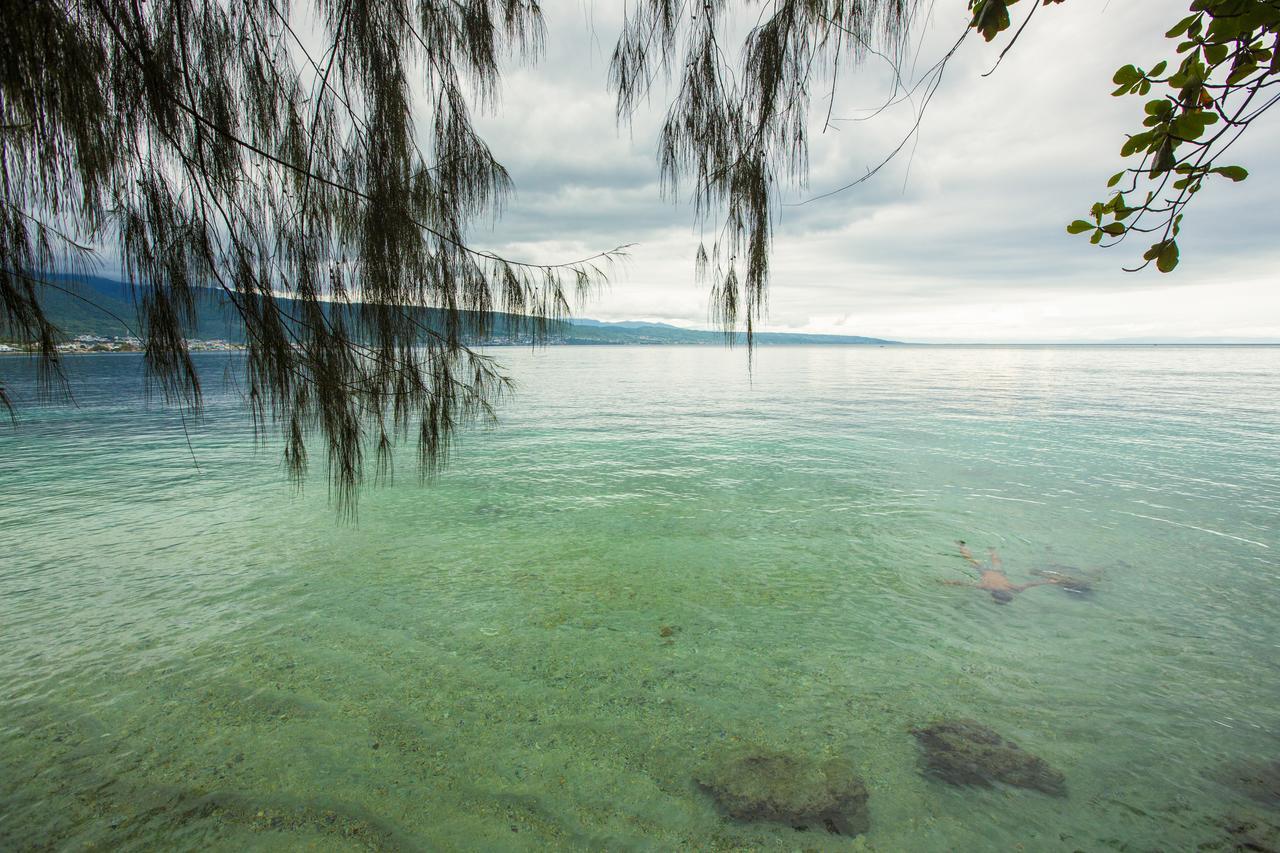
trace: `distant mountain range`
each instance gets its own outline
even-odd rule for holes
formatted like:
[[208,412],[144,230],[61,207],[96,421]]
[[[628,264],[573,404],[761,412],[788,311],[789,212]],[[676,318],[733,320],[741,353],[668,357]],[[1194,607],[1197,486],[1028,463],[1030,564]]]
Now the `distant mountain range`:
[[[82,335],[121,337],[134,334],[137,330],[133,295],[128,284],[115,280],[93,276],[58,276],[51,279],[56,288],[43,288],[42,303],[48,317],[68,339]],[[685,329],[667,324],[635,321],[605,322],[588,319],[552,323],[547,343],[567,345],[683,344],[690,345],[724,345],[726,336],[719,332]],[[237,343],[244,342],[244,329],[224,293],[210,289],[208,298],[199,301],[195,326],[188,331],[188,338],[200,340],[225,340]],[[784,333],[757,333],[754,340],[763,345],[887,345],[901,342],[866,337]],[[518,318],[499,314],[489,338],[478,343],[511,344],[523,342]]]

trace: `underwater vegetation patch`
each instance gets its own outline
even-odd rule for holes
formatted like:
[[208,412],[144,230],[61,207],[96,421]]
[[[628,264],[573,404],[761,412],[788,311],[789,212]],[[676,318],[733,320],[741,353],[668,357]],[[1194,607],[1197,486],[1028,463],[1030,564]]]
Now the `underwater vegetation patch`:
[[696,780],[699,786],[710,794],[722,811],[735,820],[746,822],[768,821],[786,824],[800,830],[821,826],[834,835],[857,835],[869,831],[868,790],[849,762],[837,759],[820,762],[787,753],[756,747],[745,747],[716,757],[697,773]]
[[373,850],[400,850],[413,848],[398,827],[362,807],[342,802],[297,799],[285,796],[252,794],[240,792],[157,787],[148,792],[141,792],[128,802],[114,804],[113,809],[118,815],[112,825],[122,836],[143,843],[145,839],[168,836],[184,824],[199,821],[213,822],[210,828],[216,830],[217,824],[236,825],[257,833],[275,833],[292,836],[297,840],[310,836],[343,841],[346,845]]
[[1224,785],[1258,803],[1269,808],[1280,810],[1280,759],[1252,759],[1228,764],[1219,771],[1218,780]]
[[1257,815],[1236,813],[1224,816],[1216,822],[1223,834],[1221,838],[1198,845],[1199,850],[1218,850],[1251,851],[1255,853],[1280,853],[1280,826]]
[[925,775],[949,784],[991,787],[996,783],[1035,790],[1057,797],[1066,796],[1065,777],[1043,760],[1004,738],[992,729],[972,720],[944,720],[911,730],[922,750],[922,768]]

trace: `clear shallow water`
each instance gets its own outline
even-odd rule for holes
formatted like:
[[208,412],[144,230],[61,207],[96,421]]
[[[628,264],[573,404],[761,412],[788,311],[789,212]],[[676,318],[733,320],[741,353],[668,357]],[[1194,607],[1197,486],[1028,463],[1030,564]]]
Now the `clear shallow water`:
[[[93,356],[72,360],[79,408],[23,402],[19,428],[0,437],[0,848],[73,847],[268,849],[782,848],[912,850],[1232,849],[1224,824],[1280,820],[1221,781],[1224,766],[1253,758],[1280,758],[1280,349],[761,349],[752,377],[740,352],[674,347],[501,350],[522,385],[497,430],[469,433],[440,482],[420,488],[407,460],[393,486],[365,493],[356,527],[337,522],[319,470],[302,495],[287,486],[275,448],[254,452],[242,409],[219,379],[232,358],[200,355],[210,378],[209,415],[193,436],[196,472],[176,415],[145,403],[136,356]],[[870,790],[871,832],[857,839],[726,820],[692,780],[701,766],[743,743],[854,761]],[[942,715],[979,719],[1058,768],[1068,780],[1065,800],[1013,788],[953,788],[920,776],[912,728]],[[1101,573],[1090,598],[1043,586],[999,607],[984,593],[937,582],[969,577],[953,541],[998,548],[1015,583],[1054,563]],[[20,399],[31,396],[26,363],[7,358],[0,367]]]

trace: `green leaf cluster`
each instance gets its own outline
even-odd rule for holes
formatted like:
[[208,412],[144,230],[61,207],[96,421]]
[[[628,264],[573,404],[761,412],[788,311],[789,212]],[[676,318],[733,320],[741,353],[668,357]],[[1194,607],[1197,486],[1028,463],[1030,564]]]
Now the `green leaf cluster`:
[[[1009,7],[1016,4],[1019,0],[970,0],[969,5],[971,14],[970,27],[980,33],[986,41],[990,42],[998,35],[1009,28],[1011,21]],[[1064,0],[1040,0],[1043,6],[1064,2]]]
[[1180,261],[1176,239],[1185,207],[1202,189],[1206,178],[1216,175],[1234,183],[1245,180],[1249,173],[1239,165],[1218,165],[1218,158],[1248,126],[1277,101],[1271,97],[1253,98],[1280,76],[1280,3],[1276,0],[1192,0],[1188,14],[1167,31],[1166,37],[1177,42],[1173,57],[1161,60],[1147,70],[1133,63],[1120,67],[1113,78],[1115,96],[1162,94],[1145,102],[1141,129],[1127,136],[1119,151],[1123,158],[1138,157],[1139,163],[1114,174],[1106,186],[1133,193],[1147,183],[1145,202],[1135,206],[1126,206],[1121,193],[1092,207],[1093,221],[1075,220],[1066,229],[1072,234],[1088,234],[1095,245],[1112,236],[1117,244],[1132,232],[1160,236],[1144,254],[1144,266],[1153,262],[1162,273],[1172,271]]

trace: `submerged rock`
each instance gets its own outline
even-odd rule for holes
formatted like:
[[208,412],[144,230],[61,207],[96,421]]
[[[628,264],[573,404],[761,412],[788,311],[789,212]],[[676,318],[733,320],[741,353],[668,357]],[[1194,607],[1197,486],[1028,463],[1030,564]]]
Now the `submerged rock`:
[[1042,759],[1025,751],[990,728],[971,720],[941,720],[925,727],[911,730],[923,750],[922,761],[924,774],[953,785],[970,785],[990,787],[997,782],[1017,787],[1033,789],[1054,796],[1066,796],[1065,780],[1062,774],[1051,767]]
[[847,761],[835,760],[818,763],[789,754],[758,748],[753,748],[725,755],[709,763],[696,777],[698,784],[713,797],[721,809],[732,818],[743,822],[766,821],[784,823],[800,830],[820,826],[833,834],[852,835],[864,833],[869,829],[868,793],[864,783]]

